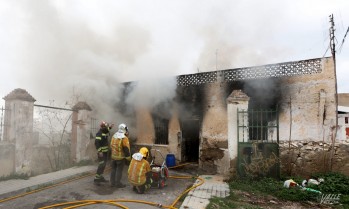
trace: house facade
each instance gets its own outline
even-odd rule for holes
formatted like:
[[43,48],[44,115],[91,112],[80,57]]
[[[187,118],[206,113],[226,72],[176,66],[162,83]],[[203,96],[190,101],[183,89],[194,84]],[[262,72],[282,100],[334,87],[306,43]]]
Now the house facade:
[[[134,109],[137,136],[134,142],[136,147],[143,146],[159,149],[165,154],[171,153],[175,155],[177,163],[192,162],[198,163],[200,168],[208,172],[226,174],[234,170],[237,156],[236,149],[239,138],[237,127],[236,111],[261,109],[278,111],[278,115],[262,120],[264,125],[278,123],[278,132],[272,131],[268,133],[269,140],[292,141],[331,141],[336,120],[335,81],[333,59],[329,57],[259,66],[177,76],[177,83],[176,96],[171,103],[170,108],[161,110],[161,114],[156,114],[156,109]],[[251,128],[242,136],[250,140],[261,140],[261,134],[255,134]],[[248,120],[257,120],[249,116]]]

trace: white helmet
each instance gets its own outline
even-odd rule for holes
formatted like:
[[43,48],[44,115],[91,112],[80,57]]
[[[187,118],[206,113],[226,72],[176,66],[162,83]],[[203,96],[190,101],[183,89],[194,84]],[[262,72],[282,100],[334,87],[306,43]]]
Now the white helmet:
[[118,132],[123,133],[129,132],[128,131],[128,130],[127,126],[123,123],[119,125],[118,130],[119,128]]

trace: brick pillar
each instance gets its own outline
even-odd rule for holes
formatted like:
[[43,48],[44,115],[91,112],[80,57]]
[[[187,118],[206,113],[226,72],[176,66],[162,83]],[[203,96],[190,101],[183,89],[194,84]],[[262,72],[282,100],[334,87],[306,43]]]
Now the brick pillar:
[[30,173],[30,169],[29,165],[31,157],[32,150],[33,122],[33,116],[34,102],[36,101],[26,90],[17,88],[3,98],[5,101],[5,109],[6,109],[4,117],[5,124],[4,131],[4,141],[15,145],[14,161],[13,172],[20,173]]
[[72,108],[73,110],[72,121],[72,128],[71,151],[71,158],[73,162],[78,162],[80,161],[88,158],[88,153],[86,153],[87,148],[91,142],[90,136],[91,128],[91,112],[92,110],[89,105],[85,102],[79,102]]

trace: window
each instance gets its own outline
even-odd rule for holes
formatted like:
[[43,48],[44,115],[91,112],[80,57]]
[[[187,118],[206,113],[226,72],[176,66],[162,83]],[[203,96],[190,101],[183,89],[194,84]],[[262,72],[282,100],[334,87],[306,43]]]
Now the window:
[[157,117],[153,117],[154,121],[155,135],[155,144],[160,144],[167,145],[168,143],[168,127],[169,121],[170,120]]
[[349,117],[345,117],[345,124],[348,124],[348,119]]

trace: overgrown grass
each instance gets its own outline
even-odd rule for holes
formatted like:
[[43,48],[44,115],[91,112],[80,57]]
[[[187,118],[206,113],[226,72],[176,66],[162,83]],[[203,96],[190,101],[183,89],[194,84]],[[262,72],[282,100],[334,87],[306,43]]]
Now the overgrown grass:
[[[239,201],[239,197],[235,194],[232,191],[240,190],[258,196],[266,196],[270,195],[282,201],[287,201],[300,202],[302,203],[310,201],[315,203],[319,203],[320,195],[314,192],[306,191],[298,187],[287,188],[283,187],[284,180],[288,179],[292,179],[301,185],[303,179],[299,177],[291,177],[280,180],[276,180],[271,178],[251,179],[240,179],[242,178],[233,179],[228,182],[231,189],[231,195],[225,198],[219,198],[215,197],[210,200],[210,204],[207,208],[211,209],[216,208],[241,208],[242,205],[237,204],[247,204],[244,202]],[[328,173],[324,174],[317,174],[312,177],[317,178],[317,177],[325,179],[324,180],[323,184],[310,186],[308,187],[322,192],[322,195],[331,194],[336,195],[340,194],[339,205],[331,205],[335,208],[349,208],[349,177],[339,173]],[[255,205],[246,205],[242,208],[259,208]]]
[[246,209],[262,209],[261,207],[247,203],[241,202],[239,198],[236,194],[232,193],[230,193],[230,194],[228,197],[224,198],[214,197],[210,199],[210,201],[209,205],[205,208],[210,209],[237,209],[241,208]]

